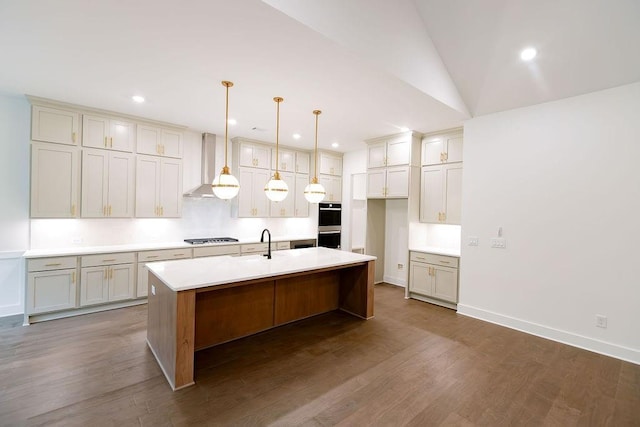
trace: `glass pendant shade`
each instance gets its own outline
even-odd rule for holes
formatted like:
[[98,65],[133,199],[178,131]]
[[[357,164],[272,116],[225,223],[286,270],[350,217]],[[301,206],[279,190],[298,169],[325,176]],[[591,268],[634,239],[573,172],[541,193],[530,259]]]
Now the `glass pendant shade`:
[[272,201],[277,202],[284,200],[287,196],[288,192],[288,186],[284,180],[280,179],[279,174],[276,173],[269,182],[265,185],[264,190],[267,197],[269,199]]
[[222,172],[215,178],[212,184],[213,191],[215,196],[221,199],[226,200],[234,198],[238,193],[240,188],[238,180],[232,175],[228,172],[228,168],[223,168]]
[[318,183],[316,179],[315,179],[305,187],[304,191],[304,195],[306,200],[311,203],[318,203],[325,199],[326,192],[323,186]]

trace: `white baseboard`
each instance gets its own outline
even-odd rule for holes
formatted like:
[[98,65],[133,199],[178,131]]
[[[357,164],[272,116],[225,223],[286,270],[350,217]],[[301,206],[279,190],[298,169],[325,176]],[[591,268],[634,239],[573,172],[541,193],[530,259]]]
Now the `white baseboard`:
[[383,281],[387,283],[401,287],[406,287],[406,280],[404,279],[397,279],[399,278],[384,275],[383,277]]
[[640,365],[640,350],[626,347],[572,333],[493,312],[459,303],[457,307],[457,313],[537,336],[572,346],[619,359]]

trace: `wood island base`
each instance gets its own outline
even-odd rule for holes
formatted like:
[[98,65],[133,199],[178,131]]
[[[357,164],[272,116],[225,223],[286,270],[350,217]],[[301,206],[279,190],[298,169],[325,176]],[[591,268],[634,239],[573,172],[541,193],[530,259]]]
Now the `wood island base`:
[[334,267],[257,279],[177,291],[171,289],[150,270],[149,275],[148,327],[147,342],[173,390],[177,390],[194,384],[194,355],[196,351],[329,311],[341,310],[363,319],[373,318],[374,289],[373,285],[375,260],[344,266]]

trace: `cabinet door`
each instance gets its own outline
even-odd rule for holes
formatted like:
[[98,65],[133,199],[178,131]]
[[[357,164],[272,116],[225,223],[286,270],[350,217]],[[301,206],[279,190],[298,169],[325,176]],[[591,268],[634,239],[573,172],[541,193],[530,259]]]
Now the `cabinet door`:
[[342,181],[340,177],[338,177],[327,175],[321,175],[318,179],[320,184],[324,186],[326,192],[326,196],[323,202],[339,202],[341,199],[341,183]]
[[109,269],[109,293],[108,295],[109,301],[115,301],[133,298],[134,292],[134,268],[133,264],[121,264],[108,267]]
[[254,216],[261,217],[269,217],[269,204],[270,200],[266,197],[264,190],[265,185],[270,180],[270,176],[267,170],[255,170],[253,174],[253,186],[252,184],[253,192],[252,197],[253,201],[252,204],[256,213]]
[[[295,154],[293,151],[280,149],[278,151],[278,170],[282,172],[294,172],[295,166]],[[272,149],[271,155],[272,161],[271,160],[272,165],[271,166],[272,170],[276,170],[276,150]]]
[[44,143],[32,143],[31,172],[31,218],[71,218],[77,216],[79,153],[76,147]]
[[135,142],[135,124],[130,122],[116,119],[111,119],[109,122],[109,148],[121,151],[132,152]]
[[305,152],[295,152],[295,172],[303,174],[309,174],[310,166],[310,154]]
[[279,202],[269,201],[270,208],[270,217],[294,217],[295,199],[295,179],[293,173],[284,172],[279,174],[281,178],[287,185],[289,190],[286,198]]
[[455,303],[457,303],[458,285],[458,270],[454,268],[450,268],[437,266],[432,266],[433,278],[433,290],[432,296],[436,298]]
[[409,291],[421,294],[422,295],[428,296],[432,295],[432,279],[429,273],[429,267],[427,264],[414,262],[410,262]]
[[133,217],[134,212],[134,184],[135,180],[134,171],[134,159],[133,155],[127,153],[111,152],[109,155],[107,202],[107,216],[112,217]]
[[109,148],[109,119],[101,117],[88,115],[83,115],[83,127],[82,132],[83,136],[82,143],[83,147],[104,148]]
[[306,199],[304,195],[304,190],[309,183],[309,175],[296,174],[295,180],[294,197],[294,217],[309,217],[309,203]]
[[339,157],[332,154],[326,153],[319,153],[319,173],[329,175],[338,175],[338,176],[342,174],[342,159]]
[[423,139],[422,144],[422,166],[431,165],[437,165],[442,163],[443,159],[442,155],[445,151],[445,147],[443,137],[439,136],[435,137],[428,137]]
[[386,165],[386,155],[387,157],[386,148],[386,143],[382,142],[368,146],[367,168],[373,168],[382,167]]
[[26,303],[26,310],[27,314],[41,313],[74,308],[77,306],[76,301],[76,269],[67,269],[63,270],[58,270],[42,272],[33,272],[28,274],[28,283]]
[[387,166],[408,165],[410,160],[410,141],[392,141],[387,144],[386,164]]
[[82,195],[81,193],[82,204],[81,217],[92,218],[100,218],[108,216],[108,212],[107,208],[108,202],[107,192],[108,188],[108,175],[109,155],[109,151],[100,150],[84,149],[82,153]]
[[137,153],[152,155],[160,155],[161,151],[160,147],[161,143],[161,136],[162,132],[160,128],[143,125],[137,125],[137,134],[136,149]]
[[446,149],[447,155],[446,160],[448,163],[457,162],[462,162],[463,146],[463,137],[460,133],[455,135],[451,135],[447,137]]
[[253,186],[253,169],[240,167],[239,170],[239,174],[238,178],[240,185],[240,189],[237,197],[238,199],[238,217],[255,217],[255,211],[253,205],[253,195],[254,191]]
[[410,169],[409,166],[403,166],[399,167],[393,167],[387,168],[386,175],[386,191],[385,193],[386,197],[398,197],[396,198],[408,197],[409,187],[409,173]]
[[421,187],[420,210],[420,221],[430,223],[438,223],[442,220],[440,214],[444,211],[443,202],[443,191],[444,187],[442,167],[438,166],[422,167]]
[[159,197],[160,169],[160,159],[156,157],[140,155],[138,154],[136,164],[136,179],[135,212],[137,217],[154,217],[158,216]]
[[253,145],[245,143],[239,143],[239,166],[244,167],[255,167],[255,163],[253,153]]
[[161,183],[159,191],[160,203],[161,211],[160,216],[165,217],[181,217],[182,196],[183,192],[182,183],[182,160],[163,159],[161,171]]
[[367,170],[367,198],[384,198],[385,193],[386,179],[386,169],[384,168],[372,170],[373,169]]
[[182,132],[164,129],[162,130],[161,149],[161,154],[168,157],[179,158],[183,158],[183,149]]
[[80,114],[76,112],[34,105],[32,108],[32,125],[31,138],[32,140],[72,145],[78,144]]
[[108,302],[108,272],[109,274],[108,267],[99,266],[97,267],[89,267],[81,269],[81,273],[80,306],[86,306]]
[[461,221],[462,184],[462,163],[454,163],[443,166],[444,174],[444,179],[446,186],[445,191],[444,212],[445,216],[444,221],[448,224],[455,224],[460,225]]
[[145,264],[139,262],[138,266],[138,270],[136,288],[136,297],[140,298],[148,296],[148,277],[149,271]]

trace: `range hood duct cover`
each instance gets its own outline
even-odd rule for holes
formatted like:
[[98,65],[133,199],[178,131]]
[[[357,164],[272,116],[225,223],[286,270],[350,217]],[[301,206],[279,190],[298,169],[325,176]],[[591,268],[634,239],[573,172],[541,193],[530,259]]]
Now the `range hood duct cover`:
[[216,176],[215,163],[215,147],[216,135],[209,133],[202,133],[202,140],[201,165],[201,185],[184,194],[187,197],[215,197],[212,188],[212,183]]

